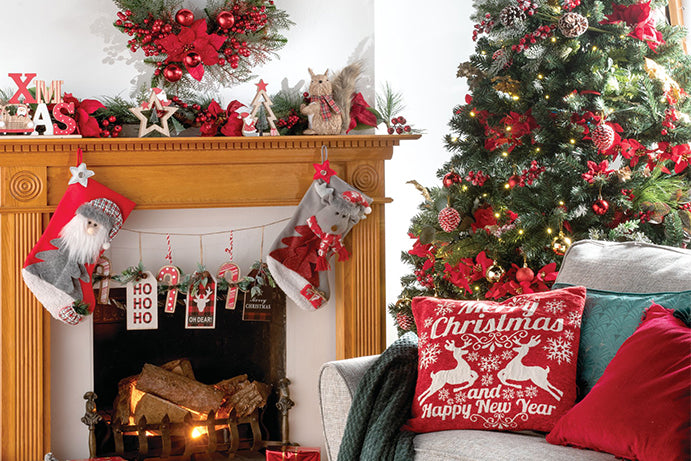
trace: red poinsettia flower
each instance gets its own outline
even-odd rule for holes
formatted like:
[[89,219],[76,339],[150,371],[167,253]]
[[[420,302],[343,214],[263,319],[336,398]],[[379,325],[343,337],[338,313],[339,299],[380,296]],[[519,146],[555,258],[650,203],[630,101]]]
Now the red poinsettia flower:
[[[448,263],[445,264],[444,273],[443,277],[458,288],[462,288],[467,293],[471,293],[472,289],[470,286],[470,275],[472,272],[472,259],[467,258],[461,261],[453,267]],[[470,260],[470,264],[468,264],[468,259]]]
[[79,100],[70,93],[65,93],[63,99],[67,103],[74,103],[75,111],[75,119],[77,123],[78,133],[85,137],[100,137],[101,130],[98,121],[90,115],[97,110],[105,107],[103,104],[96,100],[90,99],[85,99],[80,102]]
[[600,22],[602,24],[614,24],[624,21],[628,26],[633,28],[628,36],[645,41],[652,50],[656,51],[657,46],[665,43],[662,34],[655,28],[655,20],[650,15],[651,11],[650,4],[650,0],[646,3],[640,3],[626,6],[622,5],[612,4],[613,10],[612,14],[606,16],[607,19]]
[[471,225],[472,230],[475,231],[479,229],[484,229],[488,232],[490,231],[487,227],[496,226],[498,221],[494,215],[494,212],[491,206],[486,207],[478,208],[473,215],[474,221]]
[[410,237],[416,239],[411,250],[407,251],[410,255],[417,256],[423,258],[429,258],[433,256],[431,249],[433,244],[426,244],[424,245],[420,243],[419,237],[415,237],[411,234],[409,234]]
[[598,164],[598,163],[591,161],[587,161],[588,171],[582,174],[581,177],[591,184],[594,183],[596,177],[600,176],[607,177],[615,171],[611,169],[608,169],[609,165],[609,160],[604,160]]
[[224,136],[242,136],[242,120],[240,116],[236,111],[244,105],[236,100],[231,101],[225,110],[213,99],[206,110],[207,116],[211,118],[200,127],[201,136],[216,136],[220,133]]
[[358,124],[362,124],[373,127],[377,127],[377,120],[375,114],[369,110],[369,106],[360,92],[358,92],[353,96],[351,104],[349,126],[346,133],[357,127]]
[[[162,46],[167,56],[166,62],[182,62],[191,76],[200,82],[204,73],[204,65],[215,65],[219,62],[218,50],[225,42],[225,38],[219,35],[207,33],[207,24],[205,19],[199,19],[188,27],[182,27],[178,35],[170,34],[156,42],[158,44]],[[192,52],[196,53],[201,57],[201,62],[195,66],[189,66],[185,61],[185,57]]]
[[670,149],[670,158],[675,164],[674,172],[678,174],[685,170],[689,166],[689,162],[691,162],[691,145],[687,144],[682,144],[674,146]]

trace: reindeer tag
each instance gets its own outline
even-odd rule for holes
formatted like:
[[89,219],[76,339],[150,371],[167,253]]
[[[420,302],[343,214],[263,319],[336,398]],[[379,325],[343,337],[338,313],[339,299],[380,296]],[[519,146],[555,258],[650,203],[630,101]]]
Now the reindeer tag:
[[144,272],[144,277],[138,281],[129,282],[126,286],[127,306],[127,330],[137,330],[158,329],[157,279],[151,272]]
[[186,314],[185,329],[202,328],[211,329],[215,328],[216,314],[216,281],[208,271],[196,272],[192,275],[192,280],[186,298]]

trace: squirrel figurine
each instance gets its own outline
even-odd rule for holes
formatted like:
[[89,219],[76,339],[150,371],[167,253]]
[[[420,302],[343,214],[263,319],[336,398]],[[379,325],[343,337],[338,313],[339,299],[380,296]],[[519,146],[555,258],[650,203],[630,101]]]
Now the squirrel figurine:
[[310,103],[301,105],[300,110],[302,114],[307,115],[310,127],[303,132],[307,135],[336,135],[345,133],[350,121],[350,112],[351,98],[355,88],[355,83],[361,71],[359,63],[352,63],[345,68],[331,81],[328,74],[328,69],[322,74],[315,74],[312,69],[308,69],[311,76],[311,82],[309,86]]

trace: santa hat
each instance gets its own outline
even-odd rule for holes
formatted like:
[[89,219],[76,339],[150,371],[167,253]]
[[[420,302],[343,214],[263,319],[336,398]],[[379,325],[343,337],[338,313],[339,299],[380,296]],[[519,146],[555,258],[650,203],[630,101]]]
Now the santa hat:
[[362,213],[361,218],[365,218],[367,214],[371,213],[371,209],[370,205],[363,195],[358,191],[352,190],[348,190],[341,194],[344,200],[354,205],[358,206],[362,208]]
[[97,198],[81,205],[75,212],[109,227],[109,240],[113,239],[123,224],[123,218],[119,207],[112,201],[105,198]]

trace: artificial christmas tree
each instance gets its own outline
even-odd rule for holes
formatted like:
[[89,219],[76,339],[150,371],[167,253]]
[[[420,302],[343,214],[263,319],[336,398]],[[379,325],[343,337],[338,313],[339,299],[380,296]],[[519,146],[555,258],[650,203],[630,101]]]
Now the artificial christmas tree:
[[[563,255],[572,241],[586,238],[609,240],[639,240],[675,246],[687,246],[691,237],[690,161],[691,157],[691,100],[684,90],[691,81],[691,60],[681,48],[685,30],[665,23],[663,1],[637,3],[623,0],[621,4],[592,0],[476,0],[473,19],[478,22],[471,38],[477,42],[476,51],[459,69],[458,77],[466,77],[472,93],[454,110],[445,144],[452,156],[437,172],[442,186],[423,188],[424,200],[408,231],[414,243],[402,257],[414,270],[402,279],[403,288],[397,302],[388,308],[395,319],[411,316],[410,300],[418,295],[462,299],[504,299],[515,295],[548,290],[556,276]],[[416,328],[408,322],[398,322],[399,332]]]

